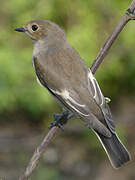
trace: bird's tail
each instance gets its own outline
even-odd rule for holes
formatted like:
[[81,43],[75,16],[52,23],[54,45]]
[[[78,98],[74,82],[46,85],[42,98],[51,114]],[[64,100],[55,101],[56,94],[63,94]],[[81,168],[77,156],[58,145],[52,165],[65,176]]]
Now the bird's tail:
[[112,134],[111,138],[106,137],[96,132],[96,136],[97,135],[105,150],[113,167],[115,168],[119,168],[120,167],[130,160],[130,155],[129,153],[119,139],[116,134]]

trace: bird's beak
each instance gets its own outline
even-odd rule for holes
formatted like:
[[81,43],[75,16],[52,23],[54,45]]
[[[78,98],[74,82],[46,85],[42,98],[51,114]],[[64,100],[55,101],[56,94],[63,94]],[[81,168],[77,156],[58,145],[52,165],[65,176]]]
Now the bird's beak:
[[13,30],[20,32],[25,32],[25,31],[24,27],[18,27],[20,28],[16,28]]

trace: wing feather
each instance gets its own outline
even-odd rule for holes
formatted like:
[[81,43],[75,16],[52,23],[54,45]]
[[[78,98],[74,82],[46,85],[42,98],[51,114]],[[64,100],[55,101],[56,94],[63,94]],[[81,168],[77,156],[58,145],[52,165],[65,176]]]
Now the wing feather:
[[115,132],[115,127],[112,117],[109,106],[107,104],[104,97],[98,84],[91,71],[92,70],[89,70],[88,75],[88,82],[89,90],[91,93],[97,104],[98,105],[99,105],[101,109],[107,124],[109,128],[112,132]]

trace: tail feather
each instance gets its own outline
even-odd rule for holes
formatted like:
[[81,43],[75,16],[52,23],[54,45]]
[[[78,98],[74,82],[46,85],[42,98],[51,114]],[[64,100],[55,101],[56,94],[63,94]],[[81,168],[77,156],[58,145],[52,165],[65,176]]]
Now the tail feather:
[[106,137],[98,133],[95,134],[97,135],[105,150],[108,156],[110,161],[111,161],[111,163],[114,168],[118,168],[125,164],[127,162],[131,159],[130,156],[129,152],[126,149],[119,139],[116,134],[112,134],[111,138]]

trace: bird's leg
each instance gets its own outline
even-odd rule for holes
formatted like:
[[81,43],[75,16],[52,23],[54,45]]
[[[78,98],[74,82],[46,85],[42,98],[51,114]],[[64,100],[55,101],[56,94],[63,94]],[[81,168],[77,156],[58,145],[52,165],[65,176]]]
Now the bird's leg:
[[63,109],[63,112],[60,114],[54,114],[53,117],[54,117],[54,121],[50,123],[52,124],[49,126],[49,130],[50,129],[55,126],[57,126],[63,130],[63,125],[67,123],[68,120],[74,116],[75,115],[67,110]]

